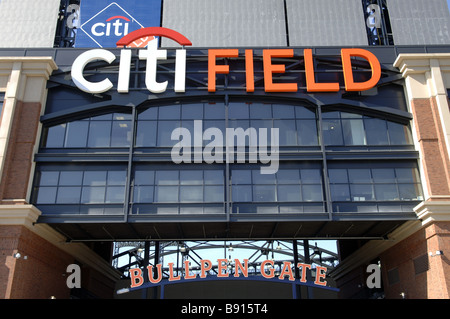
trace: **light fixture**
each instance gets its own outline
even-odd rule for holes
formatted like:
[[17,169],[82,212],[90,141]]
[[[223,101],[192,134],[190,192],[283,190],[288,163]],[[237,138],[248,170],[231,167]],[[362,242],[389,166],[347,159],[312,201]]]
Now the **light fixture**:
[[13,257],[19,259],[21,256],[21,254],[17,252],[18,253],[13,254]]
[[230,244],[230,245],[228,249],[228,251],[233,251],[234,249],[231,243]]

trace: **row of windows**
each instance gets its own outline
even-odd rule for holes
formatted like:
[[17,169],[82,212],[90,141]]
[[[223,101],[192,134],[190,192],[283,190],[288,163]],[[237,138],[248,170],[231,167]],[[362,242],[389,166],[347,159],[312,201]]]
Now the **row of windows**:
[[[225,199],[225,171],[220,169],[194,170],[146,170],[136,169],[132,187],[132,202],[137,203],[223,203]],[[236,203],[261,202],[320,202],[324,200],[324,189],[321,169],[309,168],[282,168],[276,174],[262,175],[259,169],[231,169],[231,201]],[[329,169],[328,174],[332,201],[349,201],[353,202],[370,201],[410,201],[423,199],[417,168],[367,168]],[[39,173],[34,195],[36,204],[71,204],[124,203],[126,172],[121,170],[51,171],[44,170]]]
[[[305,107],[291,105],[231,103],[226,113],[224,104],[205,104],[174,105],[148,108],[138,114],[135,142],[135,147],[172,147],[178,142],[172,139],[172,133],[176,128],[185,127],[191,132],[192,144],[194,132],[194,120],[202,120],[202,130],[213,127],[219,128],[224,134],[227,122],[229,128],[256,128],[267,128],[267,138],[270,142],[270,128],[279,128],[279,146],[318,146],[320,142],[318,131],[318,123],[315,112]],[[128,147],[133,142],[131,114],[119,113],[98,116],[49,127],[42,145],[47,148],[87,148],[110,147]],[[344,112],[324,112],[322,118],[322,129],[324,145],[348,146],[369,145],[402,145],[413,144],[408,126],[385,120]],[[227,112],[228,120],[224,120]],[[204,144],[210,142],[205,139]]]

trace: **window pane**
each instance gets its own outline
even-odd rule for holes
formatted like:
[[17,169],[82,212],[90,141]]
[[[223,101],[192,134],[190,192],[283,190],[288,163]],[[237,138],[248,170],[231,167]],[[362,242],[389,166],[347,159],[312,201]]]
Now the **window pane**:
[[109,171],[108,174],[107,181],[108,185],[125,185],[126,179],[126,172],[124,171]]
[[224,202],[224,187],[222,186],[205,186],[204,189],[204,198],[205,202]]
[[416,183],[420,182],[418,171],[417,169],[413,168],[396,168],[395,170],[398,183]]
[[105,187],[83,187],[82,192],[81,203],[104,203],[105,201]]
[[47,147],[63,147],[64,145],[64,135],[65,137],[66,124],[61,124],[56,126],[50,127],[48,129],[47,139],[45,145]]
[[58,184],[59,176],[59,172],[51,171],[41,171],[40,174],[40,178],[39,185],[44,186],[57,186]]
[[291,169],[293,170],[283,169],[281,170],[280,170],[276,173],[277,179],[278,184],[299,184],[300,182],[300,174],[299,170]]
[[99,186],[106,185],[106,180],[107,172],[105,171],[85,171],[84,174],[83,181],[83,185],[90,186]]
[[60,187],[58,188],[57,199],[57,203],[65,203],[63,204],[72,203],[80,203],[81,187]]
[[252,187],[247,185],[243,185],[245,186],[233,186],[232,189],[232,196],[233,202],[248,202],[252,201]]
[[155,194],[156,198],[156,202],[178,202],[178,186],[158,186],[157,185]]
[[274,185],[254,185],[253,188],[253,195],[254,201],[261,202],[272,202],[276,201],[276,189]]
[[156,185],[178,185],[179,183],[179,175],[178,177],[179,172],[177,171],[172,171],[166,170],[164,171],[157,171],[156,174],[156,182],[155,180]]
[[82,171],[68,171],[66,172],[61,172],[60,175],[59,185],[67,185],[65,186],[72,185],[82,185],[82,181],[83,173]]
[[51,204],[55,203],[57,190],[57,187],[40,187],[38,190],[37,200],[37,204]]
[[138,121],[137,125],[136,142],[136,146],[139,147],[152,147],[156,146],[157,126],[157,122],[155,121]]
[[173,146],[179,140],[172,140],[171,137],[173,130],[180,127],[180,122],[178,121],[160,121],[158,124],[158,140],[157,138],[158,143],[157,144],[158,146],[169,147]]
[[295,119],[295,110],[294,106],[290,105],[282,105],[274,104],[273,107],[273,118],[278,119]]
[[153,202],[153,195],[154,187],[152,186],[135,186],[134,189],[134,202],[139,203],[149,203]]
[[302,201],[300,185],[278,185],[277,189],[278,191],[277,196],[278,194],[278,201],[281,202],[297,202]]
[[106,194],[106,198],[105,202],[108,203],[124,203],[125,195],[124,187],[113,187],[109,186],[107,189]]
[[399,196],[401,200],[423,200],[422,192],[421,189],[420,184],[400,184],[398,185],[399,189]]
[[67,124],[66,138],[65,143],[65,147],[86,147],[89,121],[77,121],[75,122],[71,122]]
[[250,170],[232,170],[232,183],[235,184],[250,184],[252,183],[251,172]]
[[272,108],[271,104],[270,104],[251,103],[253,104],[250,104],[250,118],[253,119],[271,119],[272,117]]
[[111,126],[111,122],[101,121],[91,121],[90,123],[88,143],[88,147],[109,147],[110,145]]
[[274,174],[261,174],[260,170],[252,170],[253,185],[254,184],[276,184],[276,175]]
[[318,136],[316,122],[315,120],[298,120],[297,122],[297,126],[298,144],[302,146],[311,146],[318,145]]
[[296,118],[301,119],[299,118],[306,119],[316,119],[316,115],[315,111],[305,107],[295,107],[296,117]]
[[303,185],[302,188],[303,197],[303,201],[322,201],[323,199],[323,193],[322,186],[320,185]]
[[374,196],[373,189],[372,185],[350,185],[351,194],[352,198],[352,201],[370,201],[375,199]]
[[391,146],[392,145],[399,145],[412,144],[412,142],[408,126],[406,126],[402,124],[391,122],[387,122],[388,126],[389,136]]
[[221,119],[221,120],[225,119],[225,107],[223,103],[217,103],[211,104],[205,103],[204,106],[204,118],[207,119]]
[[385,201],[392,200],[398,200],[399,198],[398,194],[397,187],[394,183],[394,185],[390,184],[377,184],[375,185],[375,189],[376,199],[379,200],[387,200]]
[[138,119],[141,120],[155,120],[157,119],[158,109],[160,108],[156,107],[151,107],[147,109],[140,113],[139,112]]
[[185,171],[180,171],[180,185],[202,185],[203,183],[203,171],[199,170],[187,170]]
[[322,122],[322,126],[324,142],[325,145],[343,145],[343,140],[341,128],[340,120],[325,120],[325,118]]
[[232,119],[249,119],[249,104],[245,103],[231,103],[229,106],[229,118]]
[[350,196],[349,185],[345,184],[332,184],[334,185],[330,185],[331,197],[333,201],[350,201]]
[[203,186],[180,186],[180,202],[202,202],[203,200]]
[[114,121],[112,126],[111,145],[113,147],[125,147],[130,145],[131,139],[131,122],[129,121]]
[[205,185],[223,185],[224,183],[224,172],[221,170],[205,170],[204,173],[204,181]]
[[163,106],[159,107],[159,119],[162,120],[179,120],[180,118],[180,105],[171,105],[167,106]]
[[332,183],[348,183],[347,169],[330,169],[328,170],[329,182]]
[[349,179],[350,183],[370,183],[372,182],[370,169],[348,169]]
[[375,183],[395,183],[395,173],[394,169],[372,169],[372,173],[373,179]]
[[301,174],[301,182],[304,183],[317,183],[315,184],[321,183],[321,175],[320,170],[316,169],[302,169],[300,170]]
[[374,119],[364,119],[364,123],[366,132],[367,142],[368,145],[388,145],[387,129],[385,120],[377,119],[372,118]]
[[135,185],[153,185],[154,183],[154,171],[136,171],[135,174]]
[[203,104],[182,104],[181,109],[182,119],[188,119],[199,120],[203,119]]
[[290,146],[297,145],[297,136],[296,125],[295,120],[274,120],[274,128],[279,128],[279,145],[282,146]]
[[365,145],[366,143],[365,135],[364,131],[363,122],[364,121],[355,119],[353,120],[342,120],[343,133],[344,141],[345,145]]

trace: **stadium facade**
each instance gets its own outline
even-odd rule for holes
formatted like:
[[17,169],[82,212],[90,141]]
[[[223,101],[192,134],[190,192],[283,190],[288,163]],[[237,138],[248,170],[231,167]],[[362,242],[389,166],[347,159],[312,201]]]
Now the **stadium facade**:
[[[1,245],[0,294],[1,298],[112,298],[229,297],[226,291],[233,291],[233,296],[253,298],[369,298],[448,299],[450,294],[449,243],[450,221],[450,13],[445,0],[321,0],[317,1],[273,0],[223,1],[217,0],[161,1],[81,1],[65,0],[26,1],[0,0],[0,103],[2,107],[0,130],[0,241]],[[292,271],[307,282],[263,281],[264,263],[253,260],[254,276],[217,278],[224,256],[230,270],[238,268],[225,258],[233,248],[254,249],[269,260],[270,253],[285,251],[285,258],[269,264],[288,274],[286,262],[316,265],[309,269],[293,266]],[[182,262],[190,260],[195,279],[171,285],[167,281],[128,289],[133,282],[133,270],[161,264],[172,246]],[[199,278],[201,245],[229,250],[212,260],[211,277]],[[308,245],[313,240],[337,240],[338,254]],[[70,286],[68,265],[79,265],[81,285]],[[378,265],[381,285],[371,285],[371,281],[370,265]],[[117,257],[124,255],[136,258],[125,267],[117,267]],[[134,249],[120,255],[116,248],[129,242],[136,243]],[[327,285],[317,285],[325,267]]]

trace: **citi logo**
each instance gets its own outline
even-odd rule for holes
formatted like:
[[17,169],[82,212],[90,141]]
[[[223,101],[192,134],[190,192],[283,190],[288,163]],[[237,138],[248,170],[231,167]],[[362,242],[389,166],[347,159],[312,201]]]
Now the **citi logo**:
[[111,29],[113,29],[114,36],[126,36],[129,32],[129,25],[130,19],[126,17],[122,16],[114,16],[107,19],[105,23],[99,22],[94,24],[91,28],[91,33],[95,36],[111,36]]
[[[123,8],[115,2],[113,2],[93,16],[81,25],[80,29],[94,42],[100,47],[115,47],[115,43],[120,39],[133,31],[143,28],[145,27]],[[146,45],[153,37],[150,39],[143,39]]]

